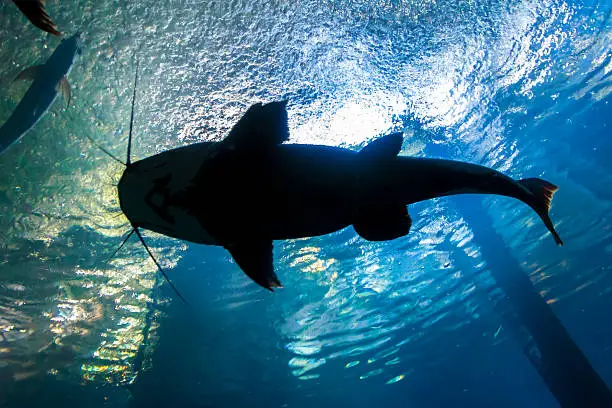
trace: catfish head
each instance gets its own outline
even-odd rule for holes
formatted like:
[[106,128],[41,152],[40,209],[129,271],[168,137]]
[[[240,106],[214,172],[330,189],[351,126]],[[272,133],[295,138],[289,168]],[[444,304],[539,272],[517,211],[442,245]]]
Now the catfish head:
[[148,229],[165,235],[198,243],[213,245],[217,244],[216,240],[203,229],[198,220],[190,211],[190,203],[186,201],[187,194],[203,162],[213,149],[216,143],[203,142],[196,145],[191,145],[189,149],[181,148],[161,153],[127,165],[118,185],[118,191],[120,206],[123,212],[133,226]]

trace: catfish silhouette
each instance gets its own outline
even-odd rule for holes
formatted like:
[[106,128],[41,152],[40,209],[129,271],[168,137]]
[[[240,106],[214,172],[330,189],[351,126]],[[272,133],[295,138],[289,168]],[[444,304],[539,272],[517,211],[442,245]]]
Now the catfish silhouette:
[[371,241],[393,240],[408,234],[412,223],[406,205],[437,197],[468,193],[493,194],[517,198],[536,211],[558,244],[563,245],[548,215],[552,197],[557,187],[546,181],[534,178],[515,180],[487,167],[456,161],[398,156],[403,142],[402,133],[393,133],[373,141],[358,152],[338,147],[298,144],[283,144],[289,137],[286,101],[252,105],[223,141],[198,143],[166,151],[133,163],[130,163],[131,133],[129,137],[127,166],[118,184],[119,205],[136,233],[144,244],[138,228],[143,228],[168,236],[196,243],[221,246],[227,249],[241,269],[256,283],[269,290],[282,286],[273,268],[273,241],[325,235],[352,225],[360,236]]
[[30,21],[34,25],[42,30],[57,36],[61,36],[61,33],[56,29],[58,28],[47,13],[45,8],[46,0],[12,0],[15,4]]
[[69,106],[71,98],[70,87],[66,77],[71,70],[77,56],[81,52],[80,45],[80,32],[71,37],[63,40],[45,64],[29,67],[20,73],[14,80],[33,80],[32,84],[10,117],[0,128],[0,155],[15,143],[42,118],[61,90]]

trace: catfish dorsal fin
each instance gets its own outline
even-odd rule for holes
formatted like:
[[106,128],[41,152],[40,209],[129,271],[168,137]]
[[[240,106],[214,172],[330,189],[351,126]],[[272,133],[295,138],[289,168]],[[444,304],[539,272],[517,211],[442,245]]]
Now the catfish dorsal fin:
[[234,126],[227,137],[222,142],[223,145],[232,149],[256,149],[272,147],[281,144],[289,138],[288,117],[286,109],[287,101],[285,100],[265,104],[257,103],[251,106],[242,117]]
[[375,139],[360,150],[359,154],[367,157],[378,158],[387,158],[397,156],[401,150],[403,139],[403,132],[395,132],[379,138]]

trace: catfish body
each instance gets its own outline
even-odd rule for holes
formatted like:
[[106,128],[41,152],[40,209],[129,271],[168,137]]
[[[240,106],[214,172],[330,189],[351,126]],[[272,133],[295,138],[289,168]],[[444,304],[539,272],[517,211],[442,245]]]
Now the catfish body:
[[548,208],[556,186],[539,179],[514,180],[490,168],[456,161],[396,156],[401,151],[402,133],[394,133],[376,140],[358,152],[338,147],[292,144],[281,144],[289,138],[284,101],[264,105],[258,104],[251,107],[224,141],[199,143],[164,152],[134,163],[126,169],[118,185],[121,208],[134,227],[140,227],[173,237],[198,243],[223,246],[228,249],[242,270],[264,288],[281,286],[272,266],[272,241],[324,235],[352,225],[360,236],[373,241],[391,240],[409,234],[411,222],[406,206],[412,203],[446,195],[469,193],[496,194],[516,198],[526,203],[538,213],[560,245],[561,241],[548,217]]
[[64,94],[69,105],[70,99],[70,89],[66,78],[70,71],[77,55],[80,51],[80,32],[62,41],[45,64],[30,67],[20,73],[15,79],[33,80],[31,85],[9,118],[0,128],[0,154],[16,142],[42,118],[56,98],[60,91]]

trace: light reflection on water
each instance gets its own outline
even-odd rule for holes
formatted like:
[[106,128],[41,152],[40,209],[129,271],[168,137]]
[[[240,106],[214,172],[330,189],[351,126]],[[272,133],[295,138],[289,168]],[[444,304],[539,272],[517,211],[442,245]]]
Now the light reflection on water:
[[[564,181],[552,211],[567,243],[568,256],[550,250],[550,238],[531,211],[507,200],[486,199],[487,216],[550,303],[560,302],[593,285],[608,272],[595,263],[584,266],[577,254],[610,239],[609,196],[570,178],[567,173],[588,163],[573,161],[568,139],[555,142],[568,146],[561,161],[551,157],[546,137],[522,138],[521,133],[538,134],[537,127],[566,106],[564,100],[603,99],[610,93],[609,33],[583,33],[580,24],[596,28],[602,17],[561,1],[468,3],[447,1],[426,3],[353,1],[342,7],[331,1],[270,2],[258,13],[259,2],[241,1],[167,7],[143,0],[125,10],[123,1],[79,8],[72,2],[57,5],[57,21],[71,28],[88,21],[86,50],[71,75],[75,104],[67,110],[57,107],[0,162],[0,201],[2,234],[0,352],[11,355],[14,374],[21,378],[32,372],[75,369],[65,356],[80,355],[79,374],[92,383],[131,382],[154,349],[158,318],[157,273],[141,249],[130,245],[109,265],[100,265],[126,231],[126,220],[120,215],[114,186],[122,169],[93,148],[79,133],[86,132],[123,158],[126,142],[134,54],[139,54],[143,68],[135,132],[135,153],[140,157],[198,140],[220,140],[251,102],[289,97],[291,142],[360,146],[378,135],[399,129],[407,133],[403,154],[425,155],[440,145],[449,157],[487,164],[516,177],[534,174]],[[366,243],[349,230],[326,237],[277,244],[277,267],[288,292],[301,294],[269,308],[270,315],[282,321],[275,327],[283,347],[294,355],[285,363],[293,375],[303,380],[317,380],[331,362],[338,361],[362,380],[393,384],[410,377],[419,348],[480,317],[479,309],[495,296],[492,282],[470,228],[448,199],[412,207],[414,225],[409,237],[387,243]],[[14,65],[0,67],[0,78],[12,78],[20,65],[40,62],[56,44],[32,30],[23,41],[14,36],[0,36],[0,53]],[[266,300],[258,289],[241,276],[232,274],[214,304],[221,309],[243,309]],[[185,246],[160,238],[154,251],[169,269],[178,263]],[[5,32],[19,32],[22,23],[7,3],[0,5],[1,15],[7,15]],[[52,345],[59,358],[45,358],[31,371],[31,355]],[[12,93],[0,103],[0,121],[5,119],[19,98]],[[506,338],[497,325],[485,334],[497,342]]]
[[[418,205],[419,211],[413,214],[415,222],[408,242],[396,241],[383,243],[351,242],[350,249],[344,248],[344,259],[335,261],[334,267],[321,270],[317,282],[326,288],[318,297],[311,295],[305,304],[300,298],[295,304],[284,305],[285,319],[279,334],[287,338],[286,348],[297,356],[288,363],[294,375],[302,379],[317,379],[316,373],[321,366],[331,360],[342,359],[349,368],[357,366],[356,361],[367,361],[367,366],[353,368],[365,379],[383,373],[386,367],[400,363],[410,366],[410,356],[403,356],[402,349],[415,347],[414,343],[433,340],[430,333],[425,341],[425,333],[433,327],[446,327],[449,315],[467,324],[478,316],[472,304],[472,298],[485,298],[491,281],[480,262],[478,249],[472,244],[463,244],[461,249],[465,256],[459,256],[452,243],[463,240],[470,233],[464,221],[447,222],[443,215],[453,211],[440,204],[431,208]],[[300,242],[284,246],[281,273],[289,275],[288,269],[311,273],[312,266],[326,261],[326,254],[333,253],[335,249],[314,247],[308,241],[303,248]],[[406,338],[397,335],[411,330],[413,334]],[[298,285],[299,274],[296,280],[285,286]]]

